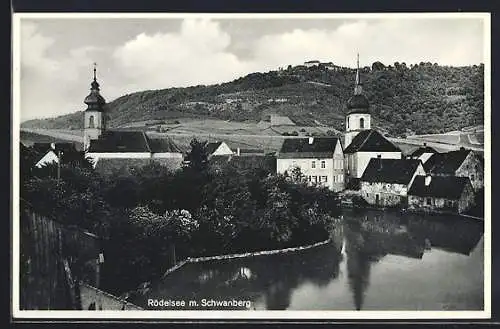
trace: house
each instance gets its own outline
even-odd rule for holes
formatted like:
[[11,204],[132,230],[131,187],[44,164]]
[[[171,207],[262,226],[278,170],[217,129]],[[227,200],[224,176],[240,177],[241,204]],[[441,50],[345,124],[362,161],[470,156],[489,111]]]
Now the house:
[[405,206],[407,202],[408,191],[413,181],[417,175],[426,175],[421,161],[416,159],[384,159],[379,157],[370,159],[370,160],[360,180],[360,184],[361,196],[365,199],[368,204],[383,207]]
[[385,159],[401,159],[401,150],[388,140],[381,134],[377,131],[371,128],[371,116],[368,100],[362,91],[362,84],[360,76],[359,63],[359,55],[358,58],[354,94],[347,102],[346,130],[344,136],[344,145],[346,146],[344,151],[345,157],[346,178],[350,189],[357,189],[359,181],[370,159],[379,157]]
[[462,147],[461,149],[444,153],[437,153],[432,155],[424,164],[425,170],[433,176],[448,176],[467,177],[469,178],[474,189],[474,191],[478,191],[484,187],[484,168],[483,163],[479,155],[474,151],[465,149]]
[[41,168],[50,164],[55,164],[59,163],[60,158],[62,163],[68,164],[75,163],[81,163],[84,158],[83,153],[78,151],[73,143],[33,143],[32,148],[33,153],[38,155],[34,157],[35,161],[34,167]]
[[[100,94],[99,84],[96,79],[96,69],[94,66],[94,78],[91,84],[91,90],[89,95],[85,98],[84,103],[87,104],[87,108],[84,112],[84,144],[85,156],[93,161],[95,168],[102,159],[122,159],[122,164],[118,161],[110,161],[111,163],[121,166],[126,164],[126,159],[142,159],[141,164],[151,163],[151,160],[161,163],[168,162],[175,169],[180,169],[183,161],[183,151],[169,138],[155,139],[149,138],[145,132],[141,131],[115,130],[111,130],[107,128],[108,119],[105,100]],[[133,162],[138,165],[138,160]],[[109,162],[106,167],[109,167]]]
[[408,209],[413,210],[432,212],[463,213],[475,205],[475,196],[473,187],[468,177],[444,176],[433,176],[429,175],[423,176],[417,176],[413,182],[408,193]]
[[141,131],[117,131],[108,130],[100,134],[99,139],[91,140],[86,156],[93,160],[95,168],[103,172],[108,172],[110,167],[120,168],[125,165],[142,166],[154,162],[168,166],[172,170],[180,169],[184,158],[182,150],[169,138],[155,139],[149,138],[145,132]]
[[234,153],[225,142],[209,142],[211,143],[207,143],[207,150],[209,157],[213,156],[228,155],[233,155]]
[[409,156],[409,158],[414,159],[419,159],[424,163],[434,154],[439,153],[434,148],[430,147],[425,143],[423,143],[423,147],[420,147],[414,150]]
[[299,138],[285,139],[278,154],[276,167],[277,173],[286,174],[290,174],[294,168],[300,168],[301,172],[311,184],[318,184],[329,188],[334,191],[340,191],[344,189],[344,184],[343,149],[339,138],[335,137],[310,137],[308,138]]
[[308,61],[304,62],[304,66],[310,68],[308,67],[319,66],[320,62],[321,61],[315,60],[310,60],[312,61]]

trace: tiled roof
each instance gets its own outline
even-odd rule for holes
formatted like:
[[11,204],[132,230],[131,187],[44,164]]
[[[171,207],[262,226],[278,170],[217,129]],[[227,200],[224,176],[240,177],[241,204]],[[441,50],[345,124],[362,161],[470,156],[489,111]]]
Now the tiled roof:
[[410,155],[410,156],[415,157],[419,157],[425,153],[438,153],[435,149],[431,147],[426,146],[424,147],[420,147],[414,150]]
[[153,153],[183,153],[183,152],[179,146],[171,139],[167,137],[168,138],[155,138],[157,139],[148,138],[150,148]]
[[424,167],[426,171],[432,174],[448,174],[452,175],[462,164],[468,155],[472,151],[463,149],[465,150],[460,150],[443,153],[438,153],[434,154],[425,162]]
[[[285,139],[283,143],[279,153],[278,158],[303,158],[326,157],[330,157],[332,156],[336,146],[339,139],[336,137],[312,137],[310,138],[291,138]],[[312,138],[312,143],[309,142]]]
[[209,162],[210,166],[221,168],[230,165],[243,170],[248,170],[260,168],[269,170],[271,172],[276,172],[276,157],[271,155],[264,155],[266,156],[258,155],[237,156],[233,155],[218,155],[210,158]]
[[147,152],[151,152],[148,139],[145,133],[141,131],[106,131],[96,140],[91,140],[89,152],[96,153],[108,153]]
[[444,176],[432,176],[429,186],[425,186],[425,176],[417,176],[411,186],[409,190],[408,194],[423,197],[431,197],[451,199],[455,200],[459,199],[466,185],[470,182],[468,177]]
[[401,150],[388,140],[376,130],[371,129],[362,131],[355,136],[352,141],[347,147],[344,151],[345,154],[350,154],[358,152],[401,152]]
[[421,161],[417,159],[389,159],[371,158],[361,178],[361,181],[370,182],[395,183],[398,184],[408,184],[411,180]]

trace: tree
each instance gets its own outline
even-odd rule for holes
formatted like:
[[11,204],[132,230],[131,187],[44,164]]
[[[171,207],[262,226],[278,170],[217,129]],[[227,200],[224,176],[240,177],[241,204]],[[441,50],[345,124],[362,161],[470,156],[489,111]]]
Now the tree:
[[187,155],[185,159],[187,168],[199,173],[205,173],[208,169],[208,160],[207,141],[201,142],[195,138],[190,142],[191,150]]

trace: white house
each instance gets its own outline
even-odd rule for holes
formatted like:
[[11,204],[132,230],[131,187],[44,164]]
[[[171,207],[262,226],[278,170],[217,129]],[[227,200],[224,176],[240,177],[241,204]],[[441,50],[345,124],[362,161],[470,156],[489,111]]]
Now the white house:
[[213,156],[228,155],[233,155],[234,153],[225,142],[212,142],[207,144],[207,150],[209,157]]
[[433,154],[438,153],[434,148],[430,147],[428,147],[426,143],[423,143],[423,147],[420,147],[414,150],[409,156],[409,158],[416,159],[420,159],[424,164]]
[[300,168],[301,172],[311,184],[318,184],[329,188],[334,191],[340,191],[344,189],[344,177],[343,150],[340,139],[336,137],[310,137],[308,138],[297,138],[285,139],[277,157],[277,173],[285,174],[286,173],[291,174],[294,168]]

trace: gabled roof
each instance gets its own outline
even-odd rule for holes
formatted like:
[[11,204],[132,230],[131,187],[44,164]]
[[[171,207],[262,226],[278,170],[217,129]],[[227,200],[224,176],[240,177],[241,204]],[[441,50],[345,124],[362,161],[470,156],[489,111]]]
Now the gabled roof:
[[344,151],[345,154],[350,154],[358,152],[401,152],[401,150],[388,140],[381,134],[378,131],[371,129],[367,130],[363,130],[355,136],[351,142]]
[[140,153],[145,152],[151,152],[148,139],[145,133],[141,131],[106,131],[96,140],[91,140],[89,150],[92,153],[115,153],[138,152]]
[[434,154],[425,162],[424,167],[426,171],[432,174],[448,174],[452,175],[462,164],[471,151],[472,150],[468,150],[462,149],[460,150],[447,152],[445,153],[438,153]]
[[339,140],[339,137],[311,137],[309,138],[291,138],[285,139],[279,153],[278,158],[310,158],[331,157]]
[[410,156],[415,157],[419,157],[425,153],[438,153],[434,148],[427,146],[423,147],[420,147],[414,150],[410,155]]
[[409,184],[421,161],[417,159],[389,159],[371,158],[360,180],[367,182],[396,183],[394,184]]
[[222,142],[209,142],[211,143],[207,143],[206,149],[207,149],[208,154],[211,154],[215,152],[222,144]]
[[423,197],[430,197],[443,198],[455,200],[459,199],[464,189],[470,182],[469,177],[443,176],[432,176],[429,186],[425,186],[425,176],[417,176],[410,187],[408,194]]
[[157,139],[148,138],[150,148],[152,153],[181,153],[183,152],[179,146],[171,139],[167,137],[168,138],[155,138]]

